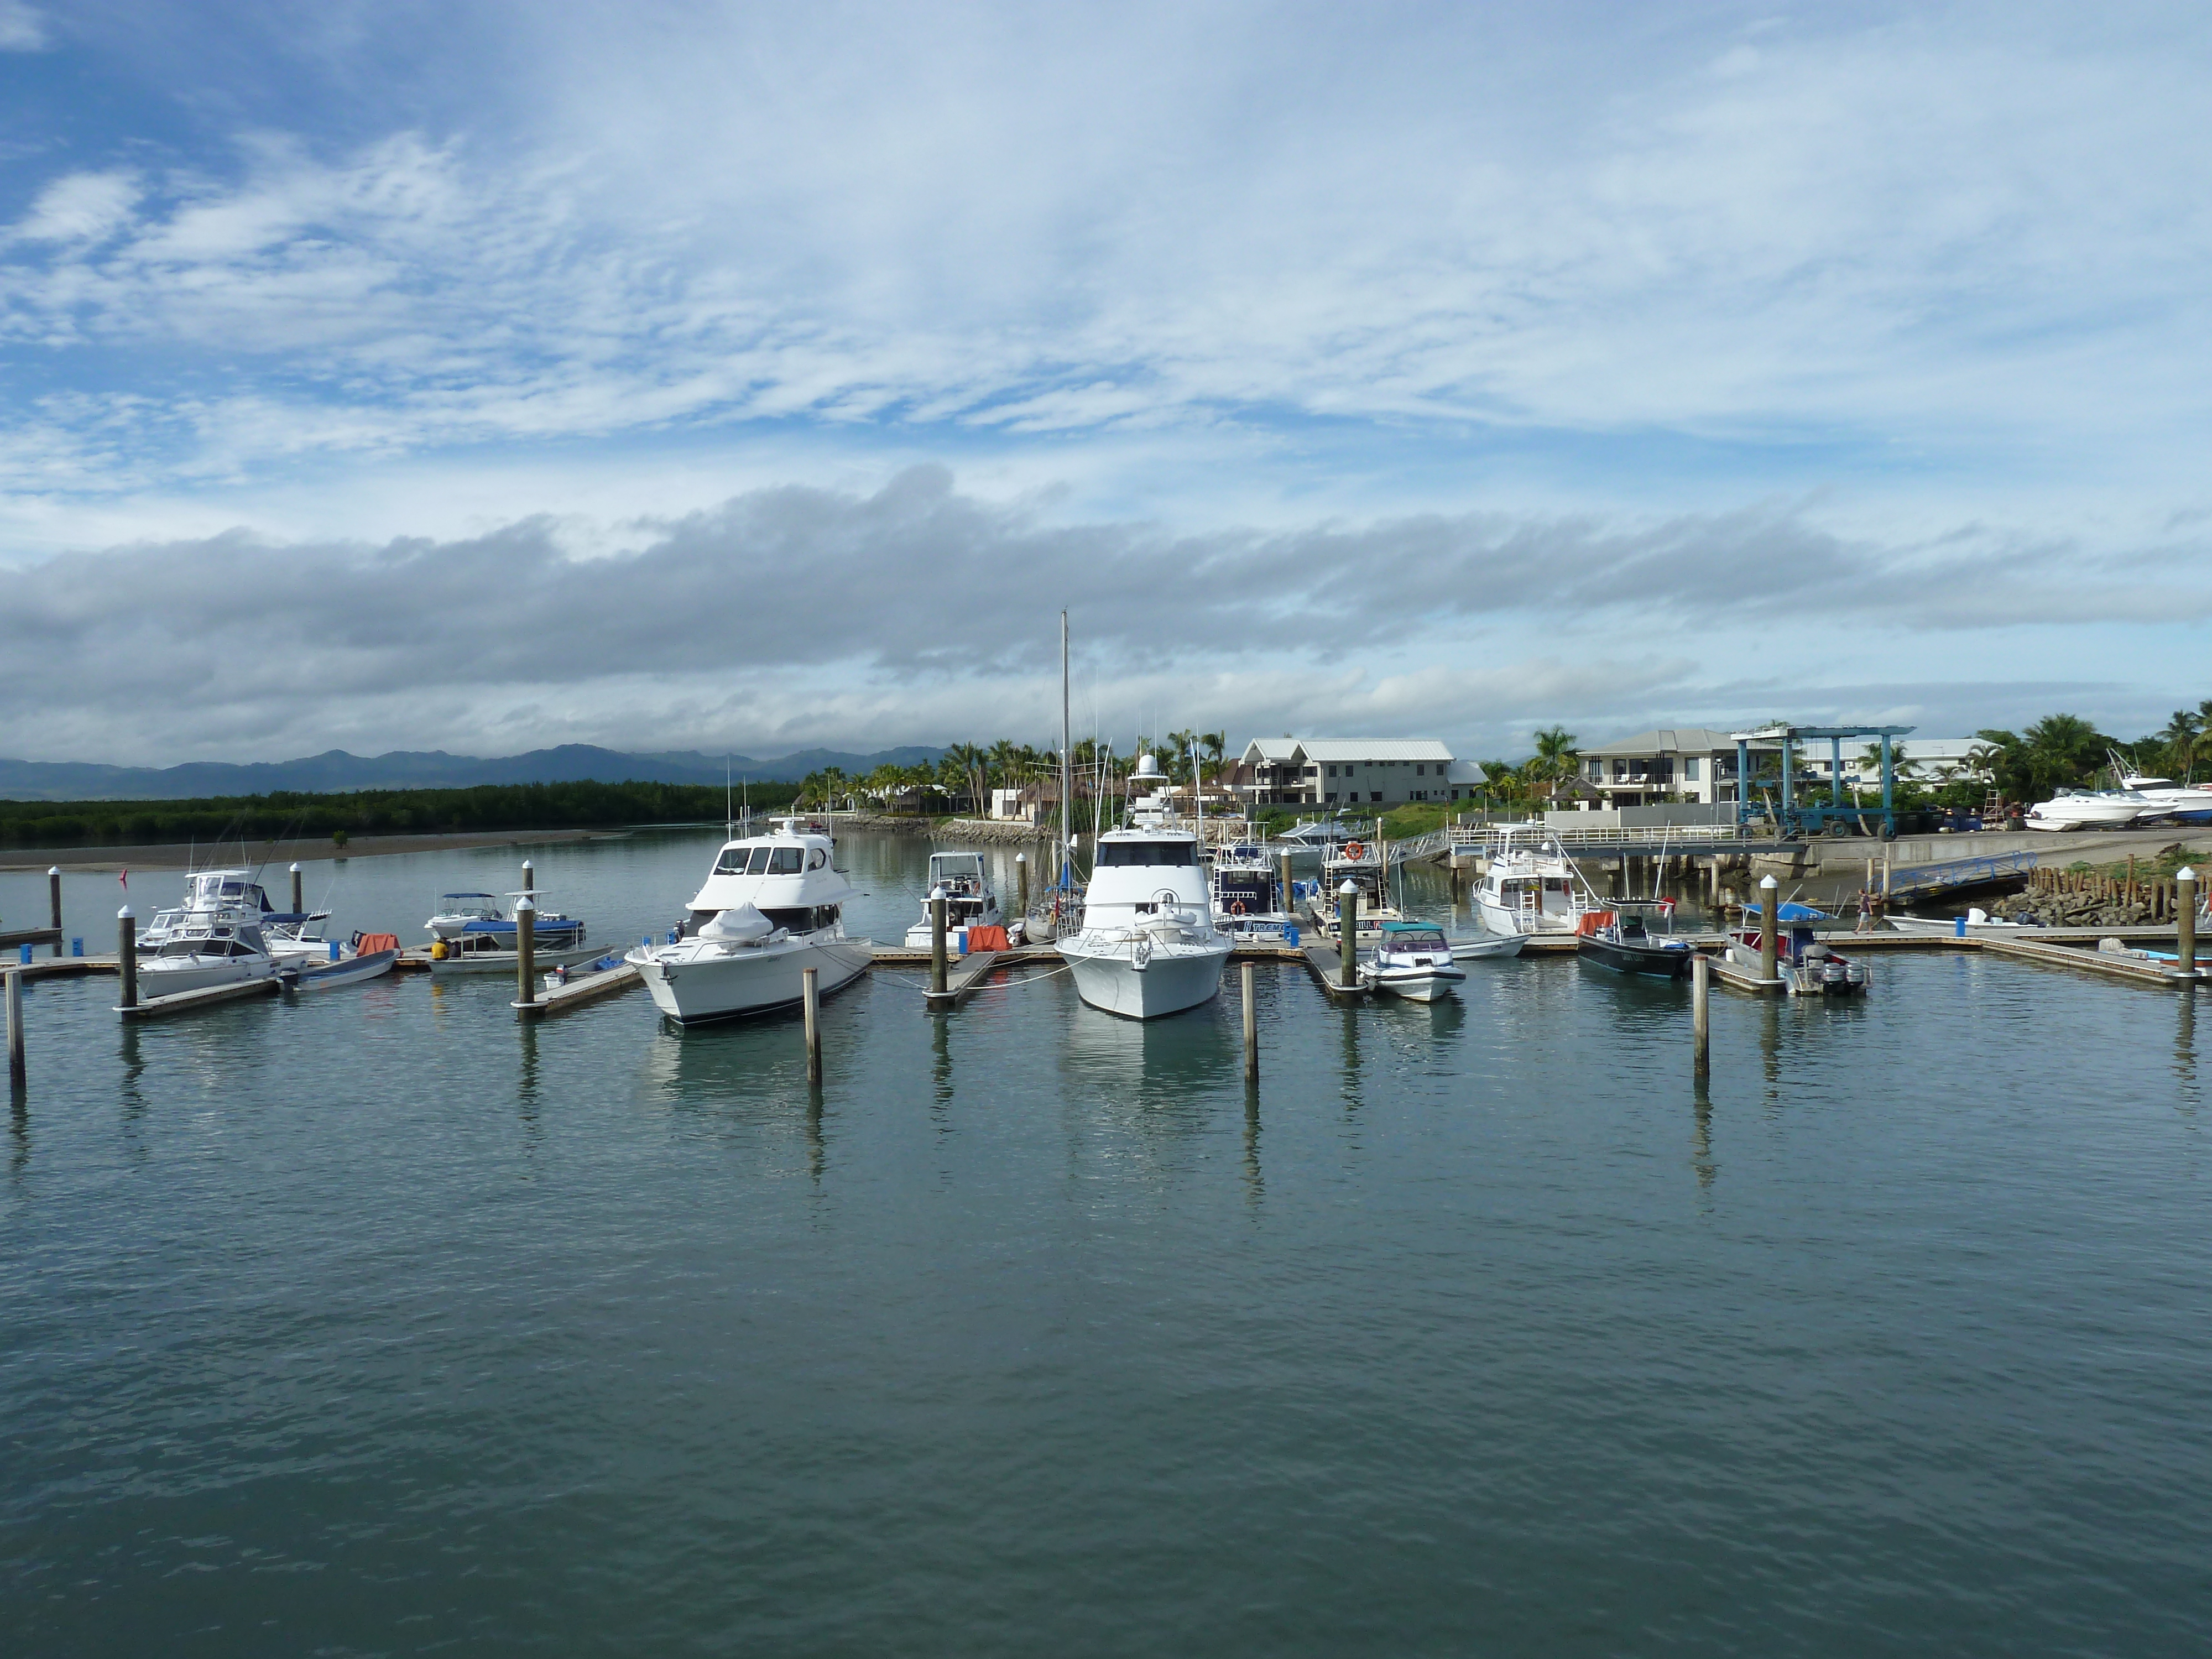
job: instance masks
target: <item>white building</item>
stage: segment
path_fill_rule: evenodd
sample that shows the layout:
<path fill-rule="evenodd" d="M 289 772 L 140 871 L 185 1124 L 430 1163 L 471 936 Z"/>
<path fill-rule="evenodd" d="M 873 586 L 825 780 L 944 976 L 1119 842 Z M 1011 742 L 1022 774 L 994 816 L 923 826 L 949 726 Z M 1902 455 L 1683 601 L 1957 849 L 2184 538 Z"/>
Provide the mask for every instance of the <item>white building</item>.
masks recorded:
<path fill-rule="evenodd" d="M 1674 801 L 1709 805 L 1735 802 L 1737 745 L 1731 733 L 1701 728 L 1661 728 L 1579 751 L 1583 781 L 1599 792 L 1598 806 L 1612 808 Z"/>
<path fill-rule="evenodd" d="M 1432 740 L 1285 738 L 1254 738 L 1247 746 L 1230 781 L 1245 800 L 1253 805 L 1282 804 L 1317 806 L 1395 805 L 1412 801 L 1449 801 L 1467 799 L 1473 792 L 1468 778 L 1454 776 L 1454 758 L 1446 744 Z M 1479 781 L 1479 769 L 1469 769 Z"/>

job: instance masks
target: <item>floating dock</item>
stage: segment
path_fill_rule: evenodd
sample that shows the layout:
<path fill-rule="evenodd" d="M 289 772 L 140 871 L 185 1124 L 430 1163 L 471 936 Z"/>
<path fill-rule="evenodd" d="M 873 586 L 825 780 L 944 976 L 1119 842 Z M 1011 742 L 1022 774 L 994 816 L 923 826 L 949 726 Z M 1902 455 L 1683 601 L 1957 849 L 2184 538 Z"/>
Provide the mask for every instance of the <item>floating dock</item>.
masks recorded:
<path fill-rule="evenodd" d="M 624 962 L 611 969 L 572 979 L 566 983 L 546 990 L 529 1003 L 516 1002 L 511 1005 L 523 1019 L 543 1018 L 567 1012 L 578 1006 L 624 992 L 643 982 L 636 967 Z"/>
<path fill-rule="evenodd" d="M 281 981 L 273 975 L 258 978 L 144 999 L 131 1006 L 117 1008 L 116 1012 L 125 1021 L 137 1021 L 188 1012 L 228 1001 L 273 995 L 281 989 Z"/>

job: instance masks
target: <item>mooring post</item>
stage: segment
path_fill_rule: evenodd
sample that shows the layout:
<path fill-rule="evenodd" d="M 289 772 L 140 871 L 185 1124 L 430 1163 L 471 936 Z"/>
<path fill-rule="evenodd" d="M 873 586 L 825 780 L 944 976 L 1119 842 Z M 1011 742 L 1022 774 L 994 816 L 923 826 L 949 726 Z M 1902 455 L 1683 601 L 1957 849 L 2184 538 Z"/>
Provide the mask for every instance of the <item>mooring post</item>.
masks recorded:
<path fill-rule="evenodd" d="M 526 860 L 521 867 L 521 884 L 523 894 L 534 902 L 535 890 L 534 860 Z"/>
<path fill-rule="evenodd" d="M 2196 927 L 2197 902 L 2197 879 L 2192 867 L 2183 867 L 2177 873 L 2177 951 L 2179 969 L 2185 975 L 2193 975 L 2197 966 L 2197 946 Z"/>
<path fill-rule="evenodd" d="M 60 935 L 63 921 L 61 873 L 58 866 L 50 866 L 48 872 L 51 925 L 57 935 L 52 946 L 52 955 L 58 958 L 63 957 L 64 948 Z"/>
<path fill-rule="evenodd" d="M 6 1031 L 9 1080 L 13 1089 L 20 1091 L 27 1086 L 27 1073 L 21 993 L 21 974 L 19 969 L 6 972 L 5 999 Z"/>
<path fill-rule="evenodd" d="M 1885 899 L 1892 896 L 1893 878 L 1893 847 L 1886 843 L 1882 854 L 1882 870 L 1881 890 Z"/>
<path fill-rule="evenodd" d="M 1762 878 L 1759 884 L 1762 922 L 1760 945 L 1761 977 L 1770 983 L 1778 977 L 1778 884 L 1776 878 L 1770 874 Z"/>
<path fill-rule="evenodd" d="M 932 953 L 929 992 L 933 998 L 943 997 L 947 992 L 947 948 L 946 901 L 943 888 L 933 889 L 930 898 Z"/>
<path fill-rule="evenodd" d="M 137 1007 L 138 990 L 135 921 L 131 908 L 126 904 L 118 912 L 118 959 L 121 986 L 120 1006 L 125 1009 Z"/>
<path fill-rule="evenodd" d="M 819 1018 L 818 969 L 811 967 L 802 972 L 804 1026 L 808 1083 L 817 1085 L 822 1082 L 822 1065 Z"/>
<path fill-rule="evenodd" d="M 1253 963 L 1247 962 L 1242 964 L 1241 982 L 1243 1006 L 1243 1028 L 1244 1048 L 1244 1074 L 1248 1085 L 1256 1085 L 1259 1076 L 1259 1055 L 1255 988 L 1255 973 Z"/>
<path fill-rule="evenodd" d="M 1339 920 L 1340 939 L 1340 985 L 1347 991 L 1354 988 L 1357 981 L 1357 939 L 1359 899 L 1359 889 L 1348 877 L 1339 889 Z"/>
<path fill-rule="evenodd" d="M 1285 850 L 1279 854 L 1279 887 L 1278 908 L 1284 915 L 1293 915 L 1293 884 L 1291 874 L 1291 855 Z"/>
<path fill-rule="evenodd" d="M 526 1008 L 535 1003 L 534 944 L 534 902 L 526 893 L 516 902 L 515 913 L 517 945 L 518 1004 Z"/>
<path fill-rule="evenodd" d="M 1710 1072 L 1710 993 L 1711 960 L 1700 952 L 1692 960 L 1693 1073 L 1701 1079 Z"/>
<path fill-rule="evenodd" d="M 304 914 L 303 889 L 303 878 L 301 866 L 295 861 L 289 865 L 290 909 L 295 914 Z"/>
<path fill-rule="evenodd" d="M 1030 901 L 1030 872 L 1025 853 L 1018 852 L 1015 860 L 1017 874 L 1019 916 L 1025 917 L 1029 915 Z"/>

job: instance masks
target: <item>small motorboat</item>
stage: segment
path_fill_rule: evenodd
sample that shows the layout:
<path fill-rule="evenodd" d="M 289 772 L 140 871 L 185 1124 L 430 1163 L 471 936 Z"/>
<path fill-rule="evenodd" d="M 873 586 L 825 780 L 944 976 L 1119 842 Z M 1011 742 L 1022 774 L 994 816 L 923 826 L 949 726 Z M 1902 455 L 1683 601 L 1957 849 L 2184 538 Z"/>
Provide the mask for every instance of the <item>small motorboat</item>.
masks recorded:
<path fill-rule="evenodd" d="M 1491 935 L 1454 939 L 1449 941 L 1455 961 L 1510 958 L 1519 956 L 1527 942 L 1528 935 L 1516 933 L 1507 935 Z"/>
<path fill-rule="evenodd" d="M 1583 911 L 1577 939 L 1577 956 L 1620 973 L 1675 979 L 1687 973 L 1695 954 L 1688 941 L 1671 937 L 1674 902 L 1667 899 L 1615 899 L 1607 909 Z"/>
<path fill-rule="evenodd" d="M 289 989 L 326 989 L 380 976 L 393 969 L 401 951 L 397 934 L 355 933 L 348 940 L 328 939 L 323 935 L 329 913 L 276 913 L 264 918 L 264 933 L 277 975 Z"/>
<path fill-rule="evenodd" d="M 1935 918 L 1893 915 L 1887 918 L 1889 927 L 1895 932 L 1917 935 L 1968 937 L 2017 933 L 2030 925 L 2023 922 L 1991 918 L 1982 908 L 1971 908 L 1961 916 Z M 1790 918 L 1790 906 L 1784 906 L 1781 913 L 1786 925 Z"/>
<path fill-rule="evenodd" d="M 1836 996 L 1863 994 L 1871 983 L 1871 971 L 1863 963 L 1839 953 L 1816 935 L 1817 925 L 1834 922 L 1835 917 L 1812 906 L 1787 901 L 1777 906 L 1779 927 L 1776 950 L 1777 970 L 1792 996 L 1818 995 Z M 1729 935 L 1729 957 L 1731 964 L 1756 974 L 1763 964 L 1760 929 L 1751 920 L 1762 915 L 1760 905 L 1745 906 L 1743 924 Z"/>
<path fill-rule="evenodd" d="M 1441 927 L 1432 923 L 1398 921 L 1385 923 L 1378 945 L 1361 961 L 1358 970 L 1361 982 L 1373 990 L 1425 1003 L 1452 994 L 1468 975 L 1455 963 L 1454 952 Z"/>
<path fill-rule="evenodd" d="M 516 921 L 497 912 L 494 904 L 493 914 L 469 917 L 452 933 L 440 932 L 440 922 L 452 921 L 451 915 L 433 917 L 426 925 L 434 935 L 428 951 L 433 975 L 516 971 L 519 955 L 519 928 Z M 562 959 L 574 960 L 594 954 L 597 948 L 587 945 L 585 922 L 554 909 L 534 908 L 532 960 L 550 965 Z M 530 898 L 537 906 L 539 893 L 507 895 L 511 899 Z M 446 899 L 489 896 L 447 895 Z"/>
<path fill-rule="evenodd" d="M 980 852 L 934 852 L 930 855 L 921 919 L 908 929 L 904 940 L 909 949 L 930 949 L 933 937 L 932 899 L 941 892 L 945 900 L 946 927 L 951 950 L 964 954 L 964 935 L 967 929 L 1003 927 L 1004 921 Z M 764 845 L 756 849 L 761 855 L 762 872 L 766 874 L 775 849 Z"/>

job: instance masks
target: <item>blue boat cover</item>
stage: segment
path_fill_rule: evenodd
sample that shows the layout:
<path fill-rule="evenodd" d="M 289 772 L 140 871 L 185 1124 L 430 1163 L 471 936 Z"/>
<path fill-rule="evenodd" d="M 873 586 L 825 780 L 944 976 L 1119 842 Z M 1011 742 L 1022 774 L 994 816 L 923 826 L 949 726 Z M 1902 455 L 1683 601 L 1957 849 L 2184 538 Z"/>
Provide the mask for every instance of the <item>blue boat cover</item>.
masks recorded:
<path fill-rule="evenodd" d="M 1785 922 L 1827 921 L 1835 919 L 1832 915 L 1811 906 L 1794 902 L 1785 902 L 1779 906 L 1778 913 L 1779 920 Z M 1762 915 L 1762 907 L 1757 903 L 1743 907 L 1747 916 Z"/>

